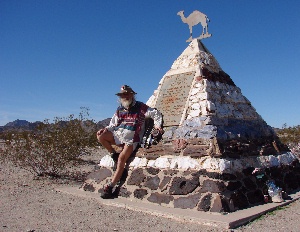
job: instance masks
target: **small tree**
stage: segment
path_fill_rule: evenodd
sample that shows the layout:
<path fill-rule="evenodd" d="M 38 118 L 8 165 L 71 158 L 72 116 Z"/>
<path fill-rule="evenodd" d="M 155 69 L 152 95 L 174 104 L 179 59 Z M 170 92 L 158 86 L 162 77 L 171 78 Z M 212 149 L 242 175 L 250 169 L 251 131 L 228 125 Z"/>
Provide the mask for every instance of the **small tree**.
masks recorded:
<path fill-rule="evenodd" d="M 86 116 L 89 116 L 87 108 L 82 108 L 78 118 L 74 118 L 74 115 L 71 115 L 66 118 L 62 118 L 56 117 L 52 123 L 47 120 L 40 124 L 32 131 L 14 132 L 10 131 L 5 134 L 6 143 L 4 147 L 3 154 L 0 159 L 3 161 L 10 161 L 14 164 L 39 175 L 44 175 L 59 176 L 65 169 L 68 165 L 77 165 L 81 155 L 86 155 L 90 153 L 90 147 L 95 146 L 97 143 L 95 136 L 96 124 L 91 120 L 86 120 Z"/>

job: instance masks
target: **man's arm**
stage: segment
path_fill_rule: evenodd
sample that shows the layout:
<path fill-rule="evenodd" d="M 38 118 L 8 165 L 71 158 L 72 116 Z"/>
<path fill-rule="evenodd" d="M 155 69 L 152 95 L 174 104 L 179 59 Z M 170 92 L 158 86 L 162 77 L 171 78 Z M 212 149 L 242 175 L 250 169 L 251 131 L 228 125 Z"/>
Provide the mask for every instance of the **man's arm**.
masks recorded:
<path fill-rule="evenodd" d="M 112 132 L 115 128 L 117 125 L 118 117 L 116 113 L 115 113 L 110 121 L 109 125 L 106 127 L 107 130 Z"/>
<path fill-rule="evenodd" d="M 97 137 L 104 133 L 108 131 L 112 132 L 117 125 L 118 118 L 116 114 L 114 114 L 108 126 L 99 130 L 96 134 L 97 134 Z"/>
<path fill-rule="evenodd" d="M 162 115 L 157 109 L 149 107 L 145 115 L 145 117 L 149 117 L 153 119 L 154 121 L 154 128 L 159 130 L 160 132 L 164 131 L 162 129 Z"/>

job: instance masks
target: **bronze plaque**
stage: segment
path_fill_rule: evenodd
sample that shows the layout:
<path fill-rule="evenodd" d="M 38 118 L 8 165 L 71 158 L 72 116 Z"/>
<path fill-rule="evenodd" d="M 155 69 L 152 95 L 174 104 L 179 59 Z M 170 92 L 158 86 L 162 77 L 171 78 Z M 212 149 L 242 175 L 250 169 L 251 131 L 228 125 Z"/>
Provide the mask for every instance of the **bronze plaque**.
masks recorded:
<path fill-rule="evenodd" d="M 188 72 L 190 73 L 185 73 L 167 76 L 165 77 L 159 92 L 156 104 L 156 108 L 163 114 L 164 120 L 164 126 L 174 126 L 179 125 L 180 121 L 185 110 L 186 103 L 193 80 L 195 72 Z"/>

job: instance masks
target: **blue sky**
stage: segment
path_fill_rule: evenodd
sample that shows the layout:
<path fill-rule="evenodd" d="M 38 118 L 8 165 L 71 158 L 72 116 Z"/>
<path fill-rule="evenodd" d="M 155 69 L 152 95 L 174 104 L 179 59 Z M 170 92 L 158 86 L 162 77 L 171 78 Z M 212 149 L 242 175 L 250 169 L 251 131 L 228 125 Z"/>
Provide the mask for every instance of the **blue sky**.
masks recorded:
<path fill-rule="evenodd" d="M 97 121 L 111 117 L 117 106 L 117 99 L 115 94 L 123 84 L 128 84 L 136 91 L 138 100 L 147 101 L 157 87 L 161 78 L 170 68 L 173 62 L 189 44 L 185 42 L 189 35 L 188 25 L 182 22 L 177 12 L 184 9 L 186 17 L 194 10 L 202 11 L 210 18 L 209 31 L 213 36 L 202 41 L 216 58 L 225 72 L 229 74 L 237 86 L 241 88 L 243 95 L 247 97 L 258 112 L 269 125 L 280 128 L 285 122 L 289 126 L 300 125 L 300 67 L 299 63 L 300 51 L 300 1 L 296 0 L 167 0 L 112 0 L 108 1 L 58 0 L 45 1 L 23 0 L 0 0 L 0 126 L 14 120 L 23 119 L 31 122 L 52 119 L 57 116 L 62 117 L 72 114 L 78 115 L 81 106 L 90 108 L 90 117 Z M 202 26 L 194 27 L 194 32 L 200 31 Z"/>

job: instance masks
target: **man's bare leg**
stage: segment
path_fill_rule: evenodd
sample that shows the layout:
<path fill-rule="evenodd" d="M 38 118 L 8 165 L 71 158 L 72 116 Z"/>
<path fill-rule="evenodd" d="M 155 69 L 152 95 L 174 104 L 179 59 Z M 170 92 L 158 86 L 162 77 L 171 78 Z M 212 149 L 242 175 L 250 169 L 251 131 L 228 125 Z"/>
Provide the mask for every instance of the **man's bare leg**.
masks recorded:
<path fill-rule="evenodd" d="M 131 154 L 132 154 L 133 150 L 133 145 L 124 145 L 124 147 L 122 151 L 119 156 L 117 164 L 117 168 L 112 179 L 112 184 L 115 185 L 120 179 L 123 173 L 125 166 L 126 163 Z"/>
<path fill-rule="evenodd" d="M 100 143 L 101 143 L 104 148 L 106 148 L 109 153 L 111 153 L 115 152 L 115 151 L 112 146 L 112 145 L 116 145 L 113 135 L 113 133 L 107 130 L 105 130 L 101 133 L 97 132 L 97 138 Z"/>
<path fill-rule="evenodd" d="M 133 151 L 133 145 L 124 145 L 124 147 L 122 151 L 119 156 L 117 164 L 117 168 L 110 183 L 103 188 L 103 193 L 101 194 L 101 198 L 105 199 L 109 199 L 114 198 L 113 192 L 112 191 L 114 187 L 121 178 L 124 170 L 125 169 L 125 165 L 128 159 L 132 153 Z"/>

